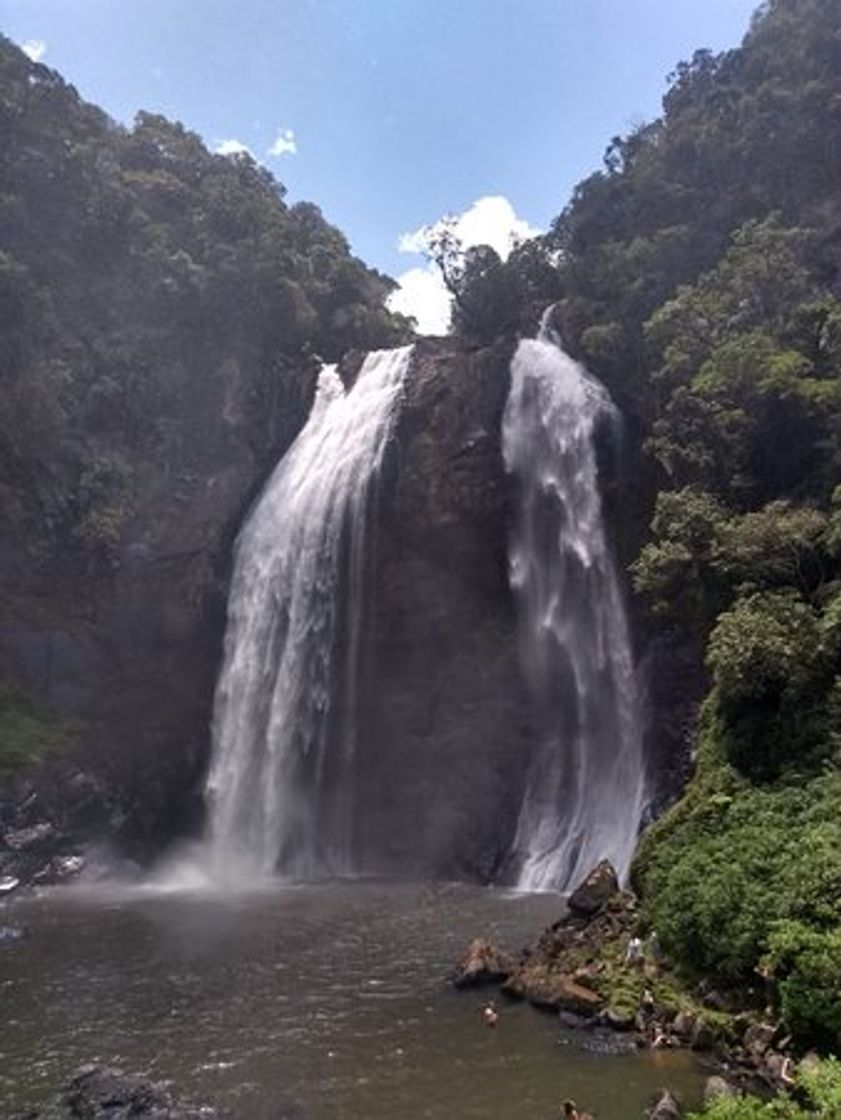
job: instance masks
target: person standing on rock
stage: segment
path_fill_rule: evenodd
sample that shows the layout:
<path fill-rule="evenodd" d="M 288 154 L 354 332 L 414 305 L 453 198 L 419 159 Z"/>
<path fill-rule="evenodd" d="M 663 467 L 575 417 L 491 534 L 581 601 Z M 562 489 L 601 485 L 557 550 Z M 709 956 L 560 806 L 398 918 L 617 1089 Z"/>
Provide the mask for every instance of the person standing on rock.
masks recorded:
<path fill-rule="evenodd" d="M 644 952 L 642 940 L 637 936 L 632 936 L 628 943 L 625 955 L 625 963 L 640 967 L 644 962 Z"/>

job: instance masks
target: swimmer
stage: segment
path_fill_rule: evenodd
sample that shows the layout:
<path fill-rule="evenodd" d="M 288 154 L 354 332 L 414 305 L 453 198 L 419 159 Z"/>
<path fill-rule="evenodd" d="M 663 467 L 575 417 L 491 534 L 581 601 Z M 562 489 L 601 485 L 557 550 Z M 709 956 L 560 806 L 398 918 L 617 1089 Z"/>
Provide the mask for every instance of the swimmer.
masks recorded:
<path fill-rule="evenodd" d="M 567 1098 L 562 1105 L 561 1120 L 593 1120 L 593 1117 L 588 1113 L 582 1113 L 578 1110 L 577 1106 L 573 1100 Z"/>
<path fill-rule="evenodd" d="M 488 1028 L 495 1028 L 499 1020 L 499 1014 L 493 1000 L 489 1000 L 481 1010 L 483 1021 Z"/>

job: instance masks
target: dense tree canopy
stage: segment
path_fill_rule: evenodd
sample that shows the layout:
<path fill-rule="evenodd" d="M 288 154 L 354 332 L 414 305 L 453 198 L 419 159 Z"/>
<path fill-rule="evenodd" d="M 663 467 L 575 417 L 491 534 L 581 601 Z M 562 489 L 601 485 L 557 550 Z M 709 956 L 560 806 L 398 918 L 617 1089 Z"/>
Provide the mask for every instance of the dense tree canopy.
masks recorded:
<path fill-rule="evenodd" d="M 0 319 L 0 380 L 0 471 L 3 507 L 11 524 L 37 523 L 39 547 L 78 547 L 94 556 L 107 554 L 133 501 L 137 463 L 152 457 L 184 467 L 186 402 L 191 426 L 227 415 L 254 443 L 258 457 L 277 441 L 279 400 L 308 391 L 313 354 L 336 359 L 346 348 L 388 345 L 404 339 L 409 324 L 384 310 L 384 298 L 394 284 L 353 257 L 345 239 L 311 203 L 285 204 L 283 187 L 247 155 L 212 155 L 193 132 L 156 114 L 140 113 L 130 131 L 117 126 L 47 67 L 32 62 L 10 42 L 0 38 Z"/>

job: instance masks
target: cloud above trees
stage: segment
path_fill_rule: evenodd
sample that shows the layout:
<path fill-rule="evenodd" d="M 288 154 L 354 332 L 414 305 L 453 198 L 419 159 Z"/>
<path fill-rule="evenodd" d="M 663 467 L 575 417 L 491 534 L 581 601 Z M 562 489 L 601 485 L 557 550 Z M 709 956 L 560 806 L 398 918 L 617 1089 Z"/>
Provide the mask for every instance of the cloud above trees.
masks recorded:
<path fill-rule="evenodd" d="M 453 231 L 465 249 L 480 245 L 490 245 L 504 261 L 517 245 L 542 232 L 517 214 L 510 200 L 503 195 L 481 197 L 468 208 L 451 219 Z M 397 278 L 399 287 L 388 297 L 389 309 L 414 317 L 422 334 L 445 334 L 449 326 L 451 299 L 435 264 L 412 267 Z M 401 234 L 397 246 L 401 252 L 422 255 L 444 218 L 433 223 Z"/>

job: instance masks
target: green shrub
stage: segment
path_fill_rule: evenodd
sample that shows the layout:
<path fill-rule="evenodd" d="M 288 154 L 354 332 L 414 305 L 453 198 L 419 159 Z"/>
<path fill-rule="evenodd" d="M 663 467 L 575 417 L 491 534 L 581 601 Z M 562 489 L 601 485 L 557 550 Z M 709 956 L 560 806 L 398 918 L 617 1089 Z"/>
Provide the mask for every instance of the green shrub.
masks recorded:
<path fill-rule="evenodd" d="M 797 1101 L 788 1096 L 779 1096 L 767 1101 L 756 1097 L 740 1096 L 720 1098 L 706 1106 L 701 1112 L 691 1114 L 686 1120 L 838 1120 L 841 1115 L 841 1062 L 834 1058 L 830 1058 L 799 1070 L 797 1074 Z"/>

